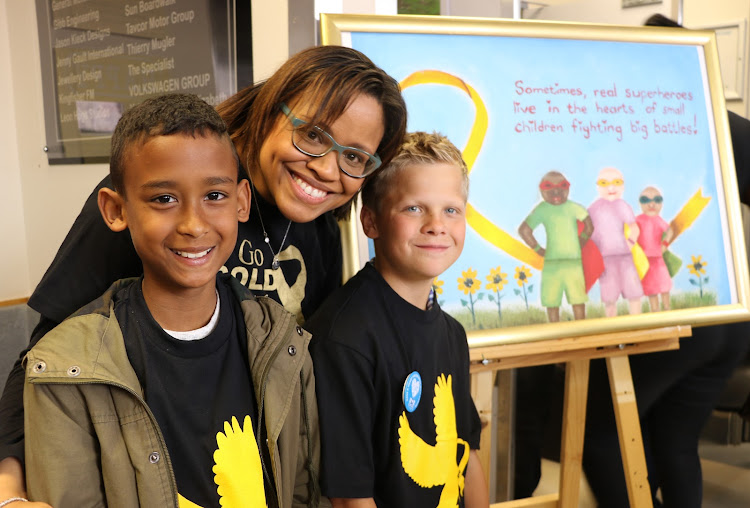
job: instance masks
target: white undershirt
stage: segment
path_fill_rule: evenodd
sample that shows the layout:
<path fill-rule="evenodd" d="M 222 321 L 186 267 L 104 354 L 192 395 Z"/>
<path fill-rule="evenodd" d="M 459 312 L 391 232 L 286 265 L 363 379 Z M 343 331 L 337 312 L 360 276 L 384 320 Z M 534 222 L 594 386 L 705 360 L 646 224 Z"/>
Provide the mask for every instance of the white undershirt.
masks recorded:
<path fill-rule="evenodd" d="M 173 331 L 165 329 L 163 330 L 174 338 L 179 340 L 188 341 L 193 341 L 202 339 L 208 336 L 214 329 L 218 321 L 220 306 L 220 300 L 218 290 L 216 290 L 216 306 L 212 317 L 206 325 L 198 329 L 187 331 Z"/>

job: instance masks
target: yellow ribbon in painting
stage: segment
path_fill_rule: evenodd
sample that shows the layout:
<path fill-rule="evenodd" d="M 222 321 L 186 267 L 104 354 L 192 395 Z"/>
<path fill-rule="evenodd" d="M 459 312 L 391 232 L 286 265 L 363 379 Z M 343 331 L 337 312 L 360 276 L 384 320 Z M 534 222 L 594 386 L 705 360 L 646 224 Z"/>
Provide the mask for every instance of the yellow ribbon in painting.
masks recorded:
<path fill-rule="evenodd" d="M 673 233 L 672 242 L 683 232 L 688 229 L 708 204 L 712 197 L 702 197 L 702 190 L 700 187 L 670 223 Z"/>
<path fill-rule="evenodd" d="M 644 278 L 650 266 L 648 258 L 642 248 L 637 242 L 631 248 L 631 252 L 638 275 L 641 280 Z M 630 237 L 630 226 L 626 223 L 624 226 L 624 235 L 626 239 Z"/>
<path fill-rule="evenodd" d="M 424 70 L 412 73 L 400 83 L 402 90 L 412 86 L 424 84 L 436 84 L 456 87 L 466 92 L 474 104 L 476 110 L 475 119 L 466 146 L 462 152 L 470 173 L 479 153 L 487 130 L 488 122 L 487 110 L 481 98 L 475 89 L 459 78 L 445 72 L 436 70 Z M 467 223 L 483 238 L 515 258 L 539 270 L 543 267 L 543 258 L 527 246 L 494 224 L 468 203 L 466 214 Z"/>
<path fill-rule="evenodd" d="M 674 241 L 678 235 L 687 230 L 702 212 L 709 203 L 711 198 L 702 196 L 702 189 L 699 188 L 693 196 L 683 206 L 674 219 L 670 223 L 673 231 L 673 235 L 670 243 Z M 634 261 L 639 277 L 643 279 L 649 268 L 648 258 L 642 248 L 636 243 L 631 249 Z M 626 223 L 624 230 L 625 237 L 629 237 L 629 228 Z"/>

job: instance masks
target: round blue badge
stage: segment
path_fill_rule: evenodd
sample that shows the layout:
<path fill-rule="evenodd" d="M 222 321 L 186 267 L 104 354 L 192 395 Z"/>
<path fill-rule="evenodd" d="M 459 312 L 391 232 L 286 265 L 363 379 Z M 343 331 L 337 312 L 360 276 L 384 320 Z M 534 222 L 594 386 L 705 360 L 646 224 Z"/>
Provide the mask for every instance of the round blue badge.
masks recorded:
<path fill-rule="evenodd" d="M 405 407 L 408 412 L 413 412 L 419 404 L 422 392 L 422 382 L 420 374 L 416 371 L 414 371 L 408 375 L 404 384 L 402 393 L 402 397 Z"/>

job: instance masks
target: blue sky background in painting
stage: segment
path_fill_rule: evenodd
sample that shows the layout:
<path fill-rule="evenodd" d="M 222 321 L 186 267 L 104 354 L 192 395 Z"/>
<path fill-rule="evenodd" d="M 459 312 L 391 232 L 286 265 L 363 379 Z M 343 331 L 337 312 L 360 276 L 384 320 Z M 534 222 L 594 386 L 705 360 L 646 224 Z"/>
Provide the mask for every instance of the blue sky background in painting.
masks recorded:
<path fill-rule="evenodd" d="M 714 167 L 718 162 L 712 140 L 700 47 L 676 45 L 458 35 L 392 34 L 351 33 L 351 43 L 400 82 L 414 71 L 433 69 L 453 74 L 472 86 L 482 98 L 490 115 L 487 134 L 471 175 L 470 203 L 494 223 L 517 238 L 517 228 L 541 198 L 537 186 L 545 172 L 558 169 L 571 181 L 570 199 L 588 207 L 597 197 L 595 182 L 600 169 L 610 165 L 622 170 L 626 181 L 624 198 L 639 215 L 638 196 L 642 189 L 651 184 L 661 189 L 665 198 L 662 216 L 668 222 L 699 188 L 712 200 L 696 222 L 670 248 L 683 259 L 683 267 L 674 279 L 674 291 L 693 290 L 686 265 L 693 256 L 702 255 L 710 281 L 709 289 L 717 292 L 720 305 L 732 302 L 728 248 L 717 233 L 724 230 L 719 209 L 724 205 Z M 409 110 L 409 130 L 437 130 L 449 136 L 460 149 L 465 146 L 474 118 L 474 106 L 465 91 L 445 85 L 418 85 L 403 91 Z M 445 281 L 441 298 L 447 311 L 465 297 L 456 285 L 463 269 L 475 268 L 484 288 L 490 269 L 500 266 L 510 279 L 504 291 L 503 305 L 522 304 L 511 289 L 518 287 L 512 276 L 520 263 L 468 228 L 463 257 L 440 278 Z M 690 92 L 693 100 L 626 98 L 626 90 Z M 586 124 L 620 125 L 623 133 L 585 133 L 571 130 L 575 118 Z M 516 133 L 519 123 L 527 125 L 529 120 L 562 126 L 563 133 Z M 697 129 L 698 135 L 655 134 L 654 121 L 661 125 L 673 123 Z M 521 87 L 582 89 L 583 98 L 562 94 L 518 93 Z M 634 108 L 633 114 L 596 112 L 597 106 Z M 523 107 L 536 106 L 537 114 L 514 113 L 514 100 Z M 531 282 L 535 284 L 534 300 L 538 305 L 540 273 L 534 270 Z M 588 113 L 568 113 L 568 104 L 588 107 Z M 596 97 L 593 90 L 615 90 L 616 96 Z M 663 114 L 663 106 L 678 108 L 684 104 L 683 112 Z M 591 302 L 600 302 L 597 284 L 589 294 Z M 648 127 L 647 140 L 642 130 L 633 133 L 632 124 Z M 544 244 L 542 226 L 533 233 Z M 560 108 L 558 113 L 548 113 L 548 105 Z M 655 113 L 645 112 L 656 102 Z"/>

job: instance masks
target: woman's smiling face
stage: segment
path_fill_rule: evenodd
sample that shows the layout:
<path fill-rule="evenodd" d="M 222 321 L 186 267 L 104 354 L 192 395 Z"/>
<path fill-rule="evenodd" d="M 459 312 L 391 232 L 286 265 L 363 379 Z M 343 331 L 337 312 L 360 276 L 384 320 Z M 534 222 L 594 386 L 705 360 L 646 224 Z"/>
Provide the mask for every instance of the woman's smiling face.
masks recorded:
<path fill-rule="evenodd" d="M 308 156 L 296 149 L 292 142 L 292 126 L 288 118 L 279 110 L 278 118 L 271 132 L 262 145 L 259 156 L 259 168 L 248 168 L 257 191 L 267 200 L 277 206 L 283 215 L 293 221 L 302 223 L 312 221 L 324 213 L 335 209 L 347 203 L 360 188 L 365 180 L 350 177 L 340 170 L 338 162 L 338 152 L 332 151 L 322 157 Z M 384 114 L 381 106 L 375 98 L 363 94 L 355 97 L 341 115 L 330 125 L 318 125 L 342 145 L 359 148 L 372 154 L 376 152 L 384 133 Z M 288 104 L 294 115 L 303 120 L 311 119 L 316 110 L 315 105 L 301 99 Z"/>

